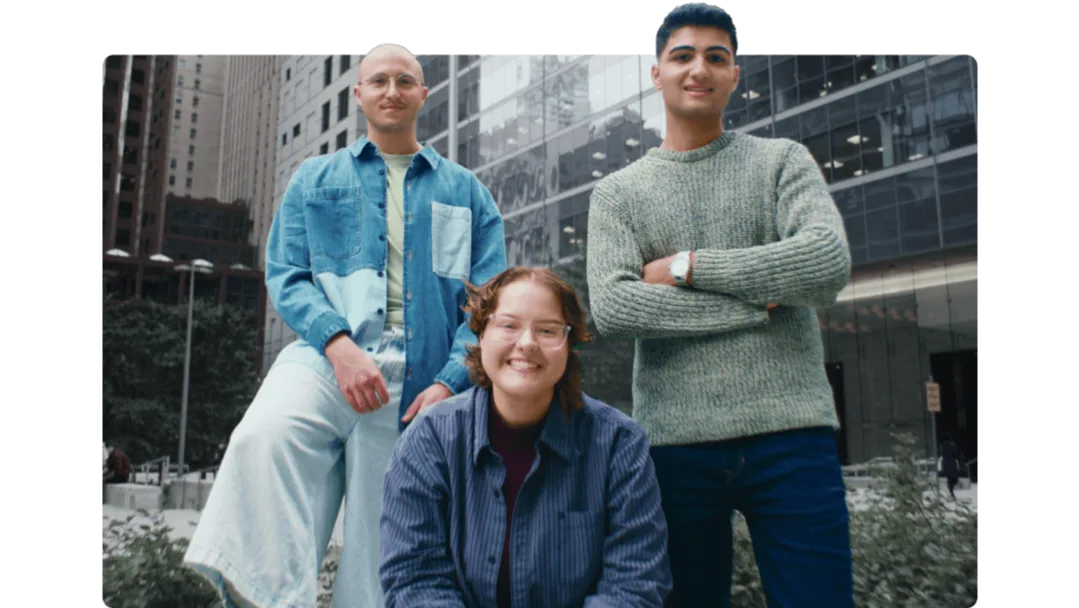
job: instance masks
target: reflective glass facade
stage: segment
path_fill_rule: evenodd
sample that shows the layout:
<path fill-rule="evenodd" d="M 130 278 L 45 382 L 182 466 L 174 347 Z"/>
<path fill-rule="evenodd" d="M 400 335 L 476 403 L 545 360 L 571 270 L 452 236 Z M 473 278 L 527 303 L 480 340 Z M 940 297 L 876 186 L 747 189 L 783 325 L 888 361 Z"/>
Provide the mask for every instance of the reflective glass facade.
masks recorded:
<path fill-rule="evenodd" d="M 786 137 L 803 143 L 815 157 L 845 220 L 855 267 L 851 283 L 836 306 L 819 312 L 829 371 L 844 427 L 838 438 L 844 461 L 857 462 L 890 453 L 889 432 L 905 429 L 931 443 L 924 384 L 931 378 L 941 384 L 943 407 L 936 424 L 954 435 L 967 455 L 976 455 L 976 318 L 977 154 L 976 65 L 970 56 L 797 56 L 740 56 L 741 80 L 724 115 L 726 129 L 766 137 Z M 589 196 L 598 179 L 636 160 L 664 140 L 665 118 L 662 102 L 651 81 L 652 56 L 547 56 L 421 56 L 431 95 L 419 118 L 418 135 L 443 155 L 474 171 L 491 191 L 504 216 L 510 265 L 551 265 L 578 288 L 588 306 L 584 272 Z M 632 345 L 600 338 L 583 350 L 586 392 L 626 410 L 631 408 Z"/>

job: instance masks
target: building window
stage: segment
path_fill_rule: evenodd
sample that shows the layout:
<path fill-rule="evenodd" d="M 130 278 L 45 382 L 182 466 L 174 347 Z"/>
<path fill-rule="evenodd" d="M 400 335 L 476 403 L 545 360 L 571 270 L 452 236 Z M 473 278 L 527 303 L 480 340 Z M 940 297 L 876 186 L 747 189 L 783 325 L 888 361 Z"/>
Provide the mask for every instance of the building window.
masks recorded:
<path fill-rule="evenodd" d="M 105 106 L 103 110 L 103 118 L 105 123 L 110 124 L 115 124 L 117 116 L 115 109 L 110 106 Z"/>
<path fill-rule="evenodd" d="M 111 163 L 103 163 L 103 179 L 108 180 L 111 174 Z"/>
<path fill-rule="evenodd" d="M 140 85 L 145 83 L 145 74 L 143 70 L 139 69 L 133 69 L 131 78 L 133 83 Z"/>
<path fill-rule="evenodd" d="M 347 129 L 338 134 L 336 138 L 336 150 L 344 149 L 347 145 Z"/>
<path fill-rule="evenodd" d="M 195 146 L 193 145 L 189 145 L 189 155 L 194 155 L 195 151 Z"/>
<path fill-rule="evenodd" d="M 189 177 L 185 179 L 185 186 L 186 188 L 190 188 L 192 187 L 192 183 L 193 181 L 191 177 Z"/>
<path fill-rule="evenodd" d="M 332 56 L 327 57 L 324 63 L 324 86 L 329 86 L 331 82 L 332 78 L 332 74 L 333 60 Z"/>
<path fill-rule="evenodd" d="M 127 219 L 132 217 L 133 211 L 133 205 L 131 201 L 125 200 L 120 200 L 118 206 L 118 214 L 119 218 L 123 219 Z"/>
<path fill-rule="evenodd" d="M 181 119 L 181 115 L 182 113 L 180 109 L 176 109 L 174 113 L 174 118 L 175 120 L 179 120 Z"/>
<path fill-rule="evenodd" d="M 191 121 L 192 123 L 196 123 L 197 121 L 197 113 L 193 112 L 192 111 L 191 117 Z"/>
<path fill-rule="evenodd" d="M 321 120 L 321 132 L 324 133 L 329 130 L 330 124 L 330 102 L 328 101 L 322 105 Z"/>
<path fill-rule="evenodd" d="M 183 98 L 181 93 L 177 92 L 175 99 L 175 103 L 178 104 L 182 104 Z"/>
<path fill-rule="evenodd" d="M 351 55 L 341 55 L 339 61 L 339 66 L 340 74 L 344 74 L 350 67 Z"/>
<path fill-rule="evenodd" d="M 190 128 L 190 138 L 193 139 L 196 137 L 196 129 L 192 128 L 191 130 Z"/>
<path fill-rule="evenodd" d="M 282 134 L 282 144 L 283 148 L 287 144 L 288 138 L 288 136 L 287 132 Z"/>
<path fill-rule="evenodd" d="M 319 148 L 319 154 L 328 154 L 328 146 L 329 146 L 328 142 L 321 144 Z"/>
<path fill-rule="evenodd" d="M 340 91 L 338 95 L 338 121 L 347 118 L 349 111 L 349 98 L 350 88 L 346 87 Z"/>
<path fill-rule="evenodd" d="M 291 68 L 286 68 L 285 73 L 285 81 L 287 82 L 290 80 L 291 76 Z"/>
<path fill-rule="evenodd" d="M 201 74 L 202 64 L 200 63 L 196 63 L 195 71 L 197 74 Z"/>
<path fill-rule="evenodd" d="M 188 161 L 187 164 L 187 171 L 193 171 L 194 166 L 194 162 L 192 161 Z"/>
<path fill-rule="evenodd" d="M 126 122 L 125 135 L 127 137 L 139 137 L 140 133 L 140 125 L 138 121 L 134 120 L 129 120 Z"/>
<path fill-rule="evenodd" d="M 141 111 L 142 107 L 142 100 L 140 96 L 133 94 L 129 94 L 128 106 L 130 110 Z"/>
<path fill-rule="evenodd" d="M 177 165 L 177 161 L 176 158 L 171 158 L 170 161 L 170 169 L 175 169 Z"/>
<path fill-rule="evenodd" d="M 196 94 L 196 96 L 193 96 L 193 98 L 192 103 L 193 107 L 198 107 L 199 102 L 199 98 Z"/>
<path fill-rule="evenodd" d="M 199 90 L 200 88 L 200 81 L 199 79 L 195 79 L 193 88 L 196 90 Z"/>
<path fill-rule="evenodd" d="M 126 247 L 130 245 L 130 231 L 126 229 L 119 229 L 116 234 L 116 241 L 115 243 L 117 247 Z"/>
<path fill-rule="evenodd" d="M 183 75 L 178 75 L 177 85 L 182 87 L 183 85 Z"/>
<path fill-rule="evenodd" d="M 298 137 L 299 136 L 301 131 L 301 127 L 300 123 L 296 123 L 298 124 L 294 125 L 293 132 L 293 137 L 294 139 Z"/>
<path fill-rule="evenodd" d="M 185 61 L 184 59 L 180 59 L 178 63 L 178 67 L 182 70 L 185 66 Z"/>

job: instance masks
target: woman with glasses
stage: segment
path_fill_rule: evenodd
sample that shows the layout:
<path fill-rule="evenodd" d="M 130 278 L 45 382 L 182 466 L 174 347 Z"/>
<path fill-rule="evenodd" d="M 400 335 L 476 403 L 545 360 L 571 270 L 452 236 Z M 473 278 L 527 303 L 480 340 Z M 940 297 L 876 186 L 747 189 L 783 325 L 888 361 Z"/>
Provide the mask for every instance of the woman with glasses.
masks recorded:
<path fill-rule="evenodd" d="M 481 287 L 470 286 L 466 310 L 479 341 L 465 358 L 476 386 L 420 413 L 398 440 L 386 474 L 381 525 L 381 580 L 388 607 L 436 606 L 480 608 L 661 607 L 670 590 L 666 529 L 656 480 L 644 433 L 627 415 L 582 393 L 578 345 L 590 340 L 582 307 L 572 287 L 548 269 L 511 267 Z"/>

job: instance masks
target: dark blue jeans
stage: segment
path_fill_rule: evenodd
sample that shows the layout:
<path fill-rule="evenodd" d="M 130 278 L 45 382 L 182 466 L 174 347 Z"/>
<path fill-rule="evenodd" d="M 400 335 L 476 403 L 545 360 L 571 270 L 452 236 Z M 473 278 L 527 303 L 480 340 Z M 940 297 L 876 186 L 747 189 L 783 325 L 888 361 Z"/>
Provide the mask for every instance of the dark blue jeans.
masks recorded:
<path fill-rule="evenodd" d="M 812 428 L 703 444 L 653 447 L 651 453 L 656 469 L 669 531 L 669 554 L 674 586 L 667 606 L 676 608 L 729 607 L 732 570 L 732 510 L 742 512 L 747 522 L 763 587 L 769 607 L 813 607 L 842 608 L 854 606 L 848 511 L 834 432 L 831 428 Z"/>

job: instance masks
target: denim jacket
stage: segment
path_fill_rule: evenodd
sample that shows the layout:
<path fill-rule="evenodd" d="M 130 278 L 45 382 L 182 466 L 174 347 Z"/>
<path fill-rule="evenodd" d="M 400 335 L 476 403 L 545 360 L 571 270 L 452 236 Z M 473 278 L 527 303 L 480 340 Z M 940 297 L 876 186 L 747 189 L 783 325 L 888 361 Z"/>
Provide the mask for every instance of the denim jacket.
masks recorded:
<path fill-rule="evenodd" d="M 305 160 L 292 177 L 271 226 L 266 249 L 266 279 L 268 294 L 283 320 L 299 338 L 282 350 L 275 363 L 295 361 L 307 364 L 334 381 L 332 366 L 323 354 L 330 338 L 346 331 L 363 351 L 375 352 L 386 322 L 387 280 L 386 166 L 374 143 L 362 137 L 352 147 Z M 443 158 L 428 145 L 416 154 L 405 175 L 404 195 L 403 290 L 406 348 L 406 371 L 399 408 L 401 416 L 417 395 L 436 380 L 458 394 L 471 385 L 464 359 L 466 344 L 477 342 L 462 310 L 466 296 L 463 280 L 480 286 L 507 267 L 503 221 L 491 195 L 472 172 Z"/>

